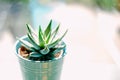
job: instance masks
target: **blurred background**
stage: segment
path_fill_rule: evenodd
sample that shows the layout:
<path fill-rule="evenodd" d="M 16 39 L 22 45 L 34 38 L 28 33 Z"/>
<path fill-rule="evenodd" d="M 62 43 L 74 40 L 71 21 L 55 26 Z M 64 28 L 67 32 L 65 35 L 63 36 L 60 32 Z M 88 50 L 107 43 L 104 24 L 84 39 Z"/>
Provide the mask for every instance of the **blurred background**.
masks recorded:
<path fill-rule="evenodd" d="M 120 0 L 0 0 L 0 23 L 1 21 L 0 28 L 0 35 L 4 32 L 8 31 L 15 38 L 17 36 L 21 36 L 25 34 L 25 24 L 30 23 L 30 24 L 35 26 L 36 27 L 41 24 L 42 25 L 44 26 L 50 19 L 52 19 L 57 22 L 59 23 L 62 21 L 57 21 L 54 19 L 53 18 L 62 16 L 62 13 L 66 13 L 68 9 L 66 8 L 71 8 L 70 12 L 74 12 L 73 14 L 70 14 L 69 12 L 70 17 L 68 18 L 71 19 L 71 15 L 76 15 L 74 13 L 77 13 L 76 11 L 80 10 L 72 11 L 72 8 L 74 8 L 76 9 L 80 7 L 84 8 L 89 11 L 90 9 L 91 11 L 91 12 L 95 13 L 95 15 L 100 11 L 105 12 L 111 14 L 112 12 L 113 16 L 117 11 L 119 14 L 120 6 Z M 52 13 L 56 13 L 54 12 L 58 13 L 56 15 L 52 15 Z M 81 14 L 79 14 L 75 16 L 79 16 Z M 62 12 L 60 11 L 62 8 Z M 66 10 L 64 9 L 65 7 L 66 9 Z M 66 15 L 68 14 L 63 14 Z M 65 15 L 64 17 L 66 18 Z M 85 18 L 87 18 L 86 16 Z M 58 11 L 55 11 L 56 10 Z"/>
<path fill-rule="evenodd" d="M 0 77 L 0 79 L 4 79 L 5 80 L 9 79 L 14 80 L 22 80 L 21 73 L 19 69 L 19 65 L 17 61 L 16 57 L 14 53 L 14 46 L 16 39 L 16 37 L 22 37 L 25 33 L 26 35 L 26 24 L 30 24 L 34 28 L 37 30 L 39 25 L 40 25 L 44 28 L 48 24 L 49 20 L 53 19 L 53 27 L 60 23 L 61 24 L 61 28 L 60 33 L 64 32 L 67 28 L 69 30 L 68 33 L 64 39 L 67 45 L 67 50 L 68 54 L 65 61 L 64 68 L 64 72 L 62 76 L 62 80 L 68 79 L 73 80 L 75 76 L 77 80 L 81 80 L 79 79 L 86 80 L 120 80 L 120 78 L 118 74 L 120 74 L 120 50 L 119 52 L 120 46 L 119 32 L 120 24 L 120 0 L 0 0 L 0 52 L 1 56 L 0 57 L 0 74 L 4 75 Z M 69 73 L 70 69 L 72 73 Z M 72 74 L 75 73 L 77 74 Z M 9 77 L 4 77 L 7 76 Z"/>

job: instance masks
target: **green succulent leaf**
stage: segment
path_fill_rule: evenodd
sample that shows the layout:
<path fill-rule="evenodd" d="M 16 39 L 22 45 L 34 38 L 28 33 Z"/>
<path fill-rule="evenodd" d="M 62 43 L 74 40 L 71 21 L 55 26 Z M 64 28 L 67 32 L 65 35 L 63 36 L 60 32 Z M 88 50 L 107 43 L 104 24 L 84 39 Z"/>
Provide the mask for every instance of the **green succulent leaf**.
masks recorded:
<path fill-rule="evenodd" d="M 61 43 L 57 46 L 59 47 L 56 47 L 55 52 L 54 50 L 52 54 L 55 54 L 59 52 L 65 48 L 67 46 L 63 43 Z"/>
<path fill-rule="evenodd" d="M 65 48 L 63 47 L 59 48 L 58 48 L 51 54 L 56 54 Z"/>
<path fill-rule="evenodd" d="M 43 49 L 39 51 L 41 52 L 40 53 L 44 55 L 48 54 L 50 50 L 49 49 L 47 46 Z"/>
<path fill-rule="evenodd" d="M 34 46 L 32 44 L 25 40 L 21 39 L 17 37 L 17 39 L 28 49 L 30 49 Z"/>
<path fill-rule="evenodd" d="M 57 34 L 60 26 L 59 24 L 58 27 L 53 31 L 52 36 L 51 43 L 53 41 Z"/>
<path fill-rule="evenodd" d="M 40 53 L 36 52 L 31 52 L 29 56 L 29 57 L 36 58 L 40 58 L 42 55 Z"/>
<path fill-rule="evenodd" d="M 26 24 L 26 26 L 29 34 L 30 32 L 31 36 L 32 34 L 36 36 L 37 38 L 37 34 L 29 24 Z"/>
<path fill-rule="evenodd" d="M 68 31 L 67 29 L 65 32 L 59 39 L 61 41 Z"/>
<path fill-rule="evenodd" d="M 36 33 L 33 29 L 29 24 L 26 24 L 28 33 L 35 42 L 38 43 L 37 37 L 38 37 Z"/>
<path fill-rule="evenodd" d="M 51 31 L 52 20 L 51 20 L 48 25 L 44 32 L 45 42 L 48 44 L 51 38 L 51 34 L 52 30 Z"/>
<path fill-rule="evenodd" d="M 41 48 L 39 46 L 34 40 L 30 34 L 27 34 L 31 44 L 35 47 L 35 49 L 39 50 Z"/>
<path fill-rule="evenodd" d="M 51 36 L 51 29 L 52 21 L 51 19 L 47 27 L 44 32 L 46 34 L 43 34 L 47 37 L 50 33 Z"/>
<path fill-rule="evenodd" d="M 46 44 L 48 44 L 51 38 L 51 31 L 46 38 Z"/>
<path fill-rule="evenodd" d="M 47 44 L 48 48 L 51 48 L 56 46 L 59 42 L 59 40 L 57 40 L 49 44 Z"/>
<path fill-rule="evenodd" d="M 63 38 L 66 34 L 68 31 L 67 29 L 66 31 L 60 38 L 53 42 L 47 45 L 49 49 L 50 48 L 55 47 Z"/>
<path fill-rule="evenodd" d="M 38 37 L 39 41 L 39 45 L 42 47 L 46 46 L 45 45 L 45 42 L 43 33 L 40 25 L 39 27 L 39 39 Z"/>

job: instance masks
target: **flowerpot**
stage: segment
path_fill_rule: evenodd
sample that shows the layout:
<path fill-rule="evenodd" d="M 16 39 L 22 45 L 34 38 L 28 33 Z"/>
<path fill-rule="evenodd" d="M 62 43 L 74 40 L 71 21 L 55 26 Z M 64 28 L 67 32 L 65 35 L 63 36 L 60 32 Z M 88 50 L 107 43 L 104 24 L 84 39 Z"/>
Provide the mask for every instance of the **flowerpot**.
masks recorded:
<path fill-rule="evenodd" d="M 66 54 L 66 49 L 64 49 L 62 57 L 58 59 L 46 61 L 35 61 L 29 60 L 24 58 L 18 54 L 18 49 L 20 48 L 21 44 L 18 40 L 15 45 L 16 50 L 16 54 L 18 58 L 20 65 L 23 77 L 23 80 L 60 80 L 61 72 L 64 59 L 64 57 Z M 27 39 L 26 35 L 25 37 L 23 37 L 21 38 L 27 40 Z"/>

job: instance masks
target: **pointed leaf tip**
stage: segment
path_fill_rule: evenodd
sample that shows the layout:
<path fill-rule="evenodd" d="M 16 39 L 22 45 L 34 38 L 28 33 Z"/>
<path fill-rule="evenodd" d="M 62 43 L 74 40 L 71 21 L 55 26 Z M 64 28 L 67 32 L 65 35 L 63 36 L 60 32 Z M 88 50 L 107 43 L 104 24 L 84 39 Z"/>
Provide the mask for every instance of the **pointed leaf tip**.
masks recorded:
<path fill-rule="evenodd" d="M 42 47 L 44 47 L 45 42 L 44 39 L 44 35 L 42 31 L 41 26 L 39 26 L 39 45 Z"/>
<path fill-rule="evenodd" d="M 51 34 L 51 32 L 52 20 L 51 20 L 45 30 L 45 33 L 44 31 L 46 38 L 50 32 Z"/>

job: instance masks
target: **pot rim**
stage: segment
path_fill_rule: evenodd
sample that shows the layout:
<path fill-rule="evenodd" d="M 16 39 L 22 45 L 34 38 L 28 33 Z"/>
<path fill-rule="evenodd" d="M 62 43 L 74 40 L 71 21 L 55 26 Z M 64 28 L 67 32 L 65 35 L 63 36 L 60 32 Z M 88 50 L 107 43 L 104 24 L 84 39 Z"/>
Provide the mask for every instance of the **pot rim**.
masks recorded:
<path fill-rule="evenodd" d="M 27 61 L 31 62 L 35 62 L 40 63 L 38 62 L 45 63 L 55 61 L 59 60 L 65 58 L 63 57 L 67 54 L 66 51 L 66 47 L 61 57 L 56 59 L 56 58 L 52 60 L 42 61 L 35 61 L 24 58 L 20 55 L 18 54 L 18 50 L 16 46 L 18 45 L 19 41 L 18 39 L 15 43 L 14 47 L 15 53 L 16 56 L 21 59 Z M 27 35 L 23 36 L 20 38 L 23 39 L 27 38 Z M 63 40 L 64 44 L 66 43 L 64 42 Z"/>

